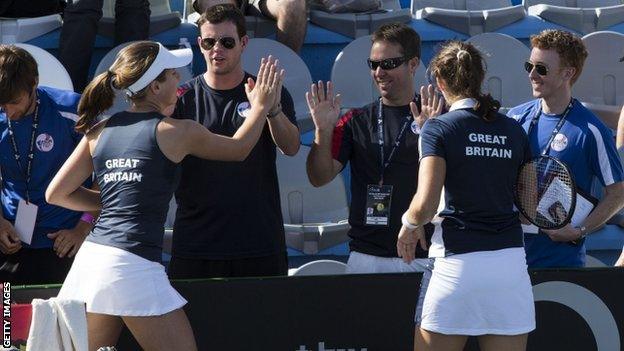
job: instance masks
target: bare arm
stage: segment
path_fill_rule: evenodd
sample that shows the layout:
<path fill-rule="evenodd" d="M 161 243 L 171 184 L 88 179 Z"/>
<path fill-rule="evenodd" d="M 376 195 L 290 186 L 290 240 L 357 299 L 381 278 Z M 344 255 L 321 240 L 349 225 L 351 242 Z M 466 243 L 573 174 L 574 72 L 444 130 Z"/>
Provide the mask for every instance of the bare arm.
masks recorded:
<path fill-rule="evenodd" d="M 256 82 L 249 78 L 245 87 L 248 98 L 252 107 L 249 115 L 241 126 L 232 137 L 215 134 L 193 121 L 187 120 L 176 120 L 168 118 L 158 125 L 157 141 L 161 149 L 169 159 L 175 162 L 179 162 L 188 154 L 207 159 L 227 161 L 243 161 L 249 154 L 258 141 L 266 121 L 266 115 L 275 97 L 276 91 L 281 88 L 284 71 L 277 71 L 277 63 L 263 58 Z"/>
<path fill-rule="evenodd" d="M 269 128 L 274 142 L 283 154 L 290 156 L 294 155 L 298 152 L 300 145 L 299 128 L 291 122 L 282 110 L 281 101 L 281 89 L 277 93 L 269 114 L 274 117 L 268 119 Z"/>
<path fill-rule="evenodd" d="M 306 165 L 307 174 L 311 184 L 316 187 L 324 185 L 331 181 L 341 170 L 343 165 L 332 157 L 331 149 L 333 130 L 339 117 L 340 107 L 340 96 L 333 97 L 333 83 L 327 82 L 327 93 L 324 88 L 323 84 L 320 80 L 318 84 L 312 84 L 310 92 L 306 92 L 306 98 L 315 126 L 315 139 L 310 152 L 307 158 Z"/>
<path fill-rule="evenodd" d="M 295 155 L 298 151 L 300 146 L 299 129 L 294 124 L 290 122 L 285 114 L 280 109 L 280 112 L 275 117 L 268 119 L 269 128 L 274 142 L 280 150 L 283 153 L 289 156 Z"/>
<path fill-rule="evenodd" d="M 87 137 L 84 137 L 64 164 L 52 180 L 46 191 L 46 201 L 51 204 L 63 207 L 77 211 L 97 211 L 101 209 L 100 192 L 81 186 L 84 182 L 93 172 L 93 165 L 88 143 Z"/>
<path fill-rule="evenodd" d="M 607 220 L 620 210 L 624 204 L 624 182 L 618 182 L 605 187 L 605 195 L 595 208 L 585 220 L 582 225 L 586 228 L 586 232 L 590 233 L 597 230 L 605 224 Z M 549 230 L 542 230 L 554 241 L 562 241 L 566 242 L 576 240 L 581 236 L 581 232 L 579 228 L 574 228 L 569 224 L 560 229 L 551 231 Z"/>
<path fill-rule="evenodd" d="M 623 147 L 624 147 L 624 106 L 623 106 L 621 111 L 619 117 L 617 125 L 616 144 L 616 146 L 618 150 Z"/>
<path fill-rule="evenodd" d="M 423 226 L 432 220 L 436 213 L 440 199 L 440 195 L 444 182 L 446 174 L 446 162 L 442 157 L 436 156 L 429 156 L 424 158 L 420 161 L 418 179 L 418 188 L 405 215 L 408 222 L 418 228 L 410 229 L 403 225 L 398 236 L 397 247 L 398 254 L 405 262 L 409 263 L 415 259 L 415 253 L 416 245 L 420 244 L 423 249 L 427 249 L 425 236 Z"/>

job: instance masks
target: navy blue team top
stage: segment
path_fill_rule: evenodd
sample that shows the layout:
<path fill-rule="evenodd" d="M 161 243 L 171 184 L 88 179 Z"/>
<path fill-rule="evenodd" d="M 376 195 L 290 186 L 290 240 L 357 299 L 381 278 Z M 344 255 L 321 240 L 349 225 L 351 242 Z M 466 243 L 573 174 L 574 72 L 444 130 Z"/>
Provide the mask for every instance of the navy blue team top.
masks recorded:
<path fill-rule="evenodd" d="M 525 132 L 516 122 L 499 113 L 494 121 L 487 122 L 477 115 L 473 108 L 475 101 L 470 98 L 454 103 L 449 112 L 426 122 L 421 133 L 420 142 L 421 159 L 430 156 L 436 156 L 444 158 L 446 162 L 446 177 L 444 185 L 445 209 L 438 214 L 442 219 L 441 223 L 436 224 L 429 253 L 429 257 L 444 257 L 449 255 L 492 250 L 523 246 L 523 236 L 518 214 L 514 207 L 514 188 L 520 166 L 530 158 L 530 149 Z"/>
<path fill-rule="evenodd" d="M 38 87 L 35 91 L 40 102 L 38 107 L 39 123 L 36 134 L 29 192 L 31 202 L 38 206 L 37 217 L 31 244 L 24 247 L 39 248 L 52 248 L 53 241 L 45 235 L 59 230 L 75 228 L 82 213 L 49 204 L 45 200 L 45 192 L 51 180 L 71 154 L 83 136 L 74 130 L 77 117 L 76 111 L 80 96 L 74 92 L 45 87 Z M 19 199 L 26 199 L 26 173 L 27 162 L 22 162 L 23 171 L 18 167 L 9 135 L 7 116 L 0 110 L 0 165 L 2 172 L 2 190 L 1 197 L 3 217 L 11 222 L 15 220 Z M 34 113 L 11 122 L 21 160 L 26 160 L 29 153 Z M 88 180 L 84 186 L 91 186 Z"/>
<path fill-rule="evenodd" d="M 169 202 L 172 197 L 176 184 L 175 180 L 177 164 L 168 159 L 159 148 L 156 138 L 156 127 L 165 116 L 155 112 L 141 113 L 120 112 L 111 117 L 101 133 L 93 155 L 94 170 L 101 192 L 102 210 L 98 221 L 86 240 L 96 243 L 120 248 L 152 261 L 161 262 L 164 228 Z"/>

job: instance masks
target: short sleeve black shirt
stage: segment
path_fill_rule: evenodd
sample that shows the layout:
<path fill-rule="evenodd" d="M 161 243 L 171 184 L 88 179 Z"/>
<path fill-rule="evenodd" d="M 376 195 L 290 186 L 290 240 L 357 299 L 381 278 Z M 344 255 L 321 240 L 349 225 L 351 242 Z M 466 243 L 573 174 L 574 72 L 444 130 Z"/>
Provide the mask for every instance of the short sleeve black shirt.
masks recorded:
<path fill-rule="evenodd" d="M 341 117 L 334 130 L 332 145 L 333 157 L 345 167 L 349 162 L 351 169 L 351 203 L 349 221 L 351 228 L 349 235 L 352 239 L 350 246 L 351 250 L 371 255 L 385 257 L 397 257 L 396 246 L 397 238 L 401 225 L 401 216 L 407 209 L 416 191 L 418 170 L 418 136 L 411 120 L 389 165 L 384 172 L 384 185 L 393 185 L 389 222 L 389 226 L 378 226 L 366 225 L 365 219 L 367 188 L 368 184 L 378 184 L 381 178 L 381 152 L 377 134 L 378 128 L 377 113 L 380 103 L 376 101 L 360 109 L 352 109 Z M 392 144 L 396 139 L 407 118 L 411 113 L 408 105 L 397 107 L 383 105 L 384 153 L 386 160 L 392 149 Z M 428 255 L 418 247 L 415 256 L 422 258 Z M 429 237 L 433 229 L 429 224 L 426 228 Z"/>
<path fill-rule="evenodd" d="M 257 144 L 244 162 L 229 162 L 205 160 L 188 155 L 182 162 L 180 184 L 176 193 L 178 208 L 174 225 L 172 253 L 175 257 L 209 259 L 231 259 L 266 256 L 286 251 L 276 168 L 276 149 L 267 124 Z M 203 77 L 199 76 L 181 86 L 177 105 L 173 117 L 181 119 L 194 119 L 214 133 L 232 137 L 242 124 L 250 106 L 243 85 L 251 75 L 246 74 L 241 84 L 231 90 L 216 90 L 209 87 Z M 284 114 L 296 125 L 293 101 L 289 93 L 283 88 L 281 104 Z"/>

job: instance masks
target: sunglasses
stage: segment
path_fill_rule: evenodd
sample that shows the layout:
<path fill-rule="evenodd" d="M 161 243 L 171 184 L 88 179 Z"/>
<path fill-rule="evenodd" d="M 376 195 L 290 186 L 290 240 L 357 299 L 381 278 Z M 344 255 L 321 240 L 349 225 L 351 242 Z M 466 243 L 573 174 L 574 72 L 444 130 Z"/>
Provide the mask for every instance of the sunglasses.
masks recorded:
<path fill-rule="evenodd" d="M 367 59 L 367 63 L 370 69 L 374 71 L 379 67 L 384 70 L 390 70 L 394 69 L 398 67 L 411 58 L 405 57 L 398 57 L 396 58 L 391 58 L 380 60 L 375 60 Z"/>
<path fill-rule="evenodd" d="M 534 67 L 539 76 L 545 76 L 547 75 L 549 70 L 548 69 L 545 65 L 541 64 L 534 64 L 528 61 L 527 60 L 524 64 L 524 68 L 526 72 L 530 74 L 533 71 Z"/>
<path fill-rule="evenodd" d="M 232 37 L 225 37 L 215 38 L 205 37 L 207 38 L 202 38 L 200 42 L 201 47 L 205 50 L 209 50 L 211 49 L 216 45 L 217 41 L 225 48 L 227 49 L 231 49 L 235 47 L 236 45 L 236 39 Z"/>

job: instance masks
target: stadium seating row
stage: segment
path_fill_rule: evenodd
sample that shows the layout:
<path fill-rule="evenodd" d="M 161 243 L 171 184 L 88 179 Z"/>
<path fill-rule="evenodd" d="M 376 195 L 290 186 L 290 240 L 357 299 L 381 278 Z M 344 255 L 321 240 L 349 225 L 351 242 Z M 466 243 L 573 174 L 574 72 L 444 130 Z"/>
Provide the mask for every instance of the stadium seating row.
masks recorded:
<path fill-rule="evenodd" d="M 329 13 L 317 10 L 310 10 L 309 21 L 319 26 L 352 38 L 368 35 L 382 24 L 390 22 L 408 22 L 412 20 L 425 20 L 464 34 L 471 35 L 494 31 L 530 16 L 534 16 L 584 34 L 604 30 L 624 22 L 624 5 L 621 0 L 523 0 L 522 5 L 512 5 L 511 0 L 412 0 L 410 9 L 402 9 L 399 0 L 383 0 L 379 11 L 372 13 Z M 0 19 L 0 43 L 24 42 L 60 27 L 62 23 L 59 14 L 35 18 L 9 19 Z M 197 18 L 197 14 L 189 14 L 189 1 L 185 1 L 183 13 L 172 11 L 168 0 L 151 0 L 151 12 L 150 36 L 178 26 L 183 21 L 192 21 Z M 274 22 L 263 17 L 246 16 L 249 37 L 264 37 L 275 33 L 276 29 Z M 99 28 L 99 34 L 112 38 L 114 30 L 114 0 L 104 0 L 103 15 Z"/>

